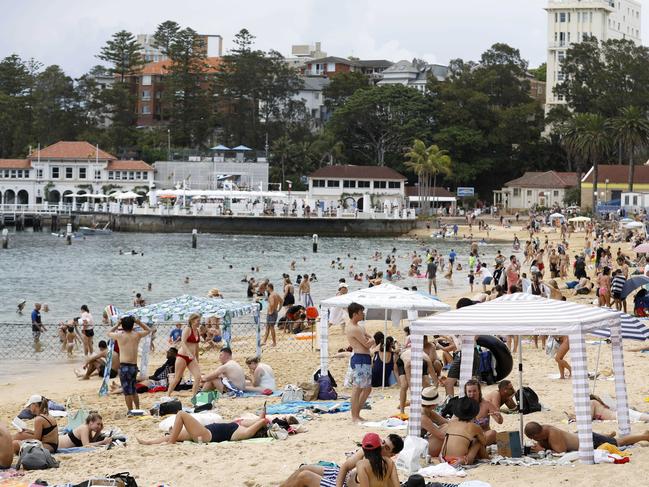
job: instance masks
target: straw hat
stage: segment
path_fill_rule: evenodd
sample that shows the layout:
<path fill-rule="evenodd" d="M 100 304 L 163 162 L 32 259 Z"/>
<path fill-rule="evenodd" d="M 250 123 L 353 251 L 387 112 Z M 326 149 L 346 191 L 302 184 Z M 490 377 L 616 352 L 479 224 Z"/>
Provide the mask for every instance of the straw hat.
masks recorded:
<path fill-rule="evenodd" d="M 424 406 L 432 406 L 438 404 L 439 394 L 435 386 L 430 386 L 423 389 L 422 394 L 422 399 L 421 404 Z"/>

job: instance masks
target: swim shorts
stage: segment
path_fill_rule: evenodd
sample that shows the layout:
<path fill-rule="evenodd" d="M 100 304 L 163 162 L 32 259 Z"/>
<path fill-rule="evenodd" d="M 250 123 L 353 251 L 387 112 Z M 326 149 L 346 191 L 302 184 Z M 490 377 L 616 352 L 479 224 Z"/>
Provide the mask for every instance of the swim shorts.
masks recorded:
<path fill-rule="evenodd" d="M 137 377 L 138 369 L 137 365 L 128 363 L 120 363 L 119 373 L 120 381 L 124 395 L 134 395 L 137 393 L 136 388 L 136 381 Z"/>
<path fill-rule="evenodd" d="M 32 331 L 33 339 L 36 341 L 40 340 L 41 332 L 40 330 L 38 331 Z"/>
<path fill-rule="evenodd" d="M 267 320 L 266 322 L 267 326 L 275 326 L 276 322 L 277 322 L 278 314 L 276 311 L 275 313 L 271 313 L 267 314 Z"/>
<path fill-rule="evenodd" d="M 596 449 L 600 446 L 605 443 L 608 443 L 615 446 L 618 446 L 617 441 L 613 438 L 609 437 L 596 433 L 592 432 L 593 442 L 593 447 Z"/>
<path fill-rule="evenodd" d="M 336 483 L 338 475 L 340 471 L 340 467 L 335 466 L 333 467 L 324 467 L 324 470 L 322 478 L 320 482 L 320 487 L 336 487 Z M 346 482 L 344 482 L 342 486 L 346 487 Z"/>
<path fill-rule="evenodd" d="M 219 442 L 230 441 L 233 434 L 238 428 L 240 426 L 236 423 L 232 422 L 233 423 L 215 423 L 209 424 L 205 426 L 211 433 L 211 438 L 210 442 Z"/>
<path fill-rule="evenodd" d="M 351 380 L 351 384 L 353 387 L 366 388 L 371 388 L 371 378 L 372 374 L 371 365 L 371 358 L 369 354 L 355 354 L 350 357 Z"/>
<path fill-rule="evenodd" d="M 454 355 L 453 361 L 450 368 L 448 372 L 448 377 L 451 378 L 458 379 L 459 381 L 460 376 L 461 356 L 461 352 L 456 352 Z M 473 365 L 472 376 L 476 376 L 478 372 L 479 368 L 479 357 L 478 353 L 474 352 L 473 357 Z"/>
<path fill-rule="evenodd" d="M 92 329 L 87 329 L 83 331 L 86 337 L 90 338 L 94 336 L 94 330 Z"/>
<path fill-rule="evenodd" d="M 105 372 L 105 365 L 103 364 L 98 367 L 99 377 L 103 377 Z M 112 379 L 116 378 L 118 374 L 117 370 L 111 368 L 109 375 L 110 378 Z"/>

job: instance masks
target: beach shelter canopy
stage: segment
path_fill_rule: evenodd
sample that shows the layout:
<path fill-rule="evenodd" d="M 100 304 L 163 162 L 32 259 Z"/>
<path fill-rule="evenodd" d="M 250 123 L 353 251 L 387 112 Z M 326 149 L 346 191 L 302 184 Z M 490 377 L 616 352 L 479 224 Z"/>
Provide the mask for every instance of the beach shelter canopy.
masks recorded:
<path fill-rule="evenodd" d="M 558 213 L 554 213 L 550 215 L 550 219 L 565 219 L 565 216 L 562 214 Z"/>
<path fill-rule="evenodd" d="M 460 335 L 462 344 L 462 356 L 460 376 L 460 391 L 463 391 L 464 383 L 471 377 L 474 351 L 474 337 L 478 335 L 568 335 L 570 339 L 573 393 L 578 430 L 580 460 L 585 463 L 594 463 L 591 416 L 585 343 L 584 337 L 588 333 L 605 328 L 609 329 L 612 344 L 618 419 L 621 435 L 629 434 L 630 428 L 620 325 L 620 314 L 607 309 L 549 299 L 525 293 L 516 293 L 485 302 L 414 321 L 410 326 L 412 350 L 411 406 L 409 424 L 409 435 L 419 436 L 421 422 L 421 403 L 423 336 L 437 334 Z"/>
<path fill-rule="evenodd" d="M 369 311 L 379 310 L 383 311 L 385 317 L 389 316 L 393 322 L 399 322 L 403 317 L 403 311 L 407 313 L 409 319 L 416 319 L 418 311 L 425 311 L 431 313 L 447 311 L 451 309 L 449 305 L 413 291 L 409 291 L 389 283 L 384 283 L 380 285 L 355 291 L 342 295 L 329 298 L 320 302 L 322 309 L 320 325 L 320 341 L 321 373 L 326 374 L 328 369 L 328 310 L 332 308 L 347 308 L 353 301 L 362 305 Z"/>
<path fill-rule="evenodd" d="M 649 329 L 644 321 L 638 318 L 625 313 L 620 313 L 621 325 L 621 337 L 624 339 L 643 341 L 649 339 Z M 610 328 L 602 328 L 590 332 L 591 334 L 603 337 L 609 338 L 611 334 L 610 332 Z M 646 278 L 649 282 L 649 278 Z"/>
<path fill-rule="evenodd" d="M 583 216 L 579 216 L 571 218 L 567 221 L 572 222 L 590 222 L 591 220 L 591 218 Z"/>
<path fill-rule="evenodd" d="M 212 317 L 225 318 L 227 314 L 231 318 L 247 314 L 252 314 L 258 307 L 252 303 L 245 303 L 205 297 L 200 297 L 188 295 L 183 295 L 143 307 L 131 309 L 126 314 L 135 316 L 146 322 L 153 323 L 186 321 L 191 313 L 200 313 L 204 319 Z"/>
<path fill-rule="evenodd" d="M 238 146 L 233 148 L 232 151 L 251 151 L 252 149 L 244 145 L 240 145 Z"/>
<path fill-rule="evenodd" d="M 231 149 L 221 144 L 217 145 L 217 146 L 210 148 L 210 150 L 219 151 L 230 151 Z"/>
<path fill-rule="evenodd" d="M 644 228 L 644 224 L 641 222 L 634 221 L 624 224 L 624 228 L 629 229 L 633 229 Z"/>

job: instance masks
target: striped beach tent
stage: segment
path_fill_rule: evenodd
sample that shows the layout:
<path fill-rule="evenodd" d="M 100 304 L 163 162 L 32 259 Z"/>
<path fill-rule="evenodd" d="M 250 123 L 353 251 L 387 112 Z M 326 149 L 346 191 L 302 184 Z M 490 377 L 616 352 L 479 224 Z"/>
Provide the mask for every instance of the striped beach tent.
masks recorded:
<path fill-rule="evenodd" d="M 460 370 L 460 391 L 463 391 L 463 385 L 471 377 L 474 351 L 474 337 L 478 335 L 566 335 L 570 337 L 573 393 L 579 440 L 579 458 L 584 463 L 594 463 L 591 417 L 585 335 L 604 328 L 610 330 L 617 403 L 617 414 L 621 436 L 628 435 L 630 430 L 622 344 L 620 313 L 607 309 L 564 301 L 553 300 L 525 293 L 516 293 L 496 299 L 414 321 L 410 326 L 412 350 L 411 355 L 411 403 L 409 426 L 409 436 L 419 436 L 421 421 L 421 404 L 423 336 L 436 334 L 457 335 L 461 337 L 462 358 Z M 522 366 L 518 375 L 522 385 Z"/>
<path fill-rule="evenodd" d="M 642 341 L 649 339 L 649 329 L 644 321 L 637 317 L 632 316 L 626 313 L 619 313 L 621 321 L 621 335 L 623 339 L 626 339 Z M 602 328 L 589 332 L 594 335 L 609 338 L 610 336 L 610 329 L 606 328 Z"/>

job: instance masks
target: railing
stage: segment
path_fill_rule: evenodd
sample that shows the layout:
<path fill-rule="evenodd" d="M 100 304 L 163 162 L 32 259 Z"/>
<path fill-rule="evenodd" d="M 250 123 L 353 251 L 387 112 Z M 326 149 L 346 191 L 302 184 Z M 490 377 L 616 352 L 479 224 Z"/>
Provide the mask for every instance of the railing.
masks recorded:
<path fill-rule="evenodd" d="M 31 323 L 8 323 L 0 323 L 0 331 L 2 338 L 0 342 L 0 354 L 8 360 L 43 361 L 54 359 L 82 359 L 84 355 L 81 339 L 85 337 L 76 328 L 74 333 L 79 340 L 75 340 L 72 352 L 68 353 L 65 343 L 65 337 L 60 324 L 44 324 L 45 330 L 37 340 L 33 335 Z M 303 334 L 297 335 L 276 327 L 277 348 L 286 351 L 316 352 L 315 322 L 303 322 Z M 254 356 L 257 352 L 257 339 L 258 325 L 253 321 L 232 323 L 230 329 L 231 338 L 229 344 L 237 356 Z M 157 361 L 172 346 L 179 347 L 170 341 L 170 331 L 175 328 L 175 324 L 159 324 L 154 326 L 155 331 L 152 342 L 151 352 Z M 210 334 L 202 336 L 199 346 L 202 354 L 218 351 L 223 345 L 225 341 L 204 340 Z M 94 327 L 93 347 L 97 353 L 99 340 L 108 340 L 107 335 L 111 326 L 101 324 Z M 260 338 L 263 338 L 265 333 L 265 316 L 262 315 L 259 327 Z M 221 326 L 221 335 L 226 336 L 225 328 Z"/>
<path fill-rule="evenodd" d="M 4 204 L 0 205 L 0 213 L 3 214 L 70 214 L 72 210 L 71 205 L 65 205 L 42 203 L 44 204 Z"/>

